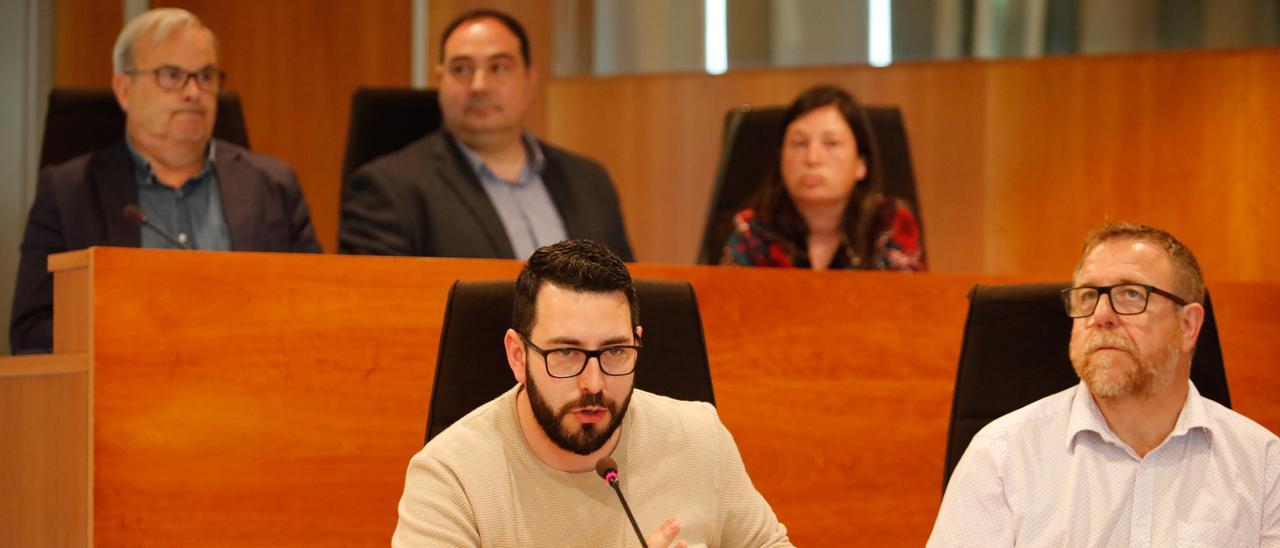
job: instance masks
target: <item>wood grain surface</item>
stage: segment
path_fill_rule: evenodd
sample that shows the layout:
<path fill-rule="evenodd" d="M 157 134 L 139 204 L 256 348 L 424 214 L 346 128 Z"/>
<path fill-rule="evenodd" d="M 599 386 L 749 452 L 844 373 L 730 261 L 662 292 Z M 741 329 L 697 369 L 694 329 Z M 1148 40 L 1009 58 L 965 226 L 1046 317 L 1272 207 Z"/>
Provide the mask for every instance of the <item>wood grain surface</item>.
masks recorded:
<path fill-rule="evenodd" d="M 392 532 L 407 460 L 420 448 L 447 290 L 455 279 L 513 278 L 520 265 L 512 261 L 457 260 L 198 252 L 94 248 L 95 539 L 104 545 L 384 546 Z M 1027 280 L 970 275 L 827 272 L 640 264 L 632 269 L 636 277 L 690 280 L 698 293 L 719 407 L 754 480 L 801 546 L 919 546 L 927 536 L 940 501 L 942 461 L 967 293 L 972 284 Z M 1280 431 L 1279 379 L 1270 370 L 1270 360 L 1280 349 L 1279 288 L 1275 284 L 1227 283 L 1212 285 L 1235 407 L 1274 431 Z"/>

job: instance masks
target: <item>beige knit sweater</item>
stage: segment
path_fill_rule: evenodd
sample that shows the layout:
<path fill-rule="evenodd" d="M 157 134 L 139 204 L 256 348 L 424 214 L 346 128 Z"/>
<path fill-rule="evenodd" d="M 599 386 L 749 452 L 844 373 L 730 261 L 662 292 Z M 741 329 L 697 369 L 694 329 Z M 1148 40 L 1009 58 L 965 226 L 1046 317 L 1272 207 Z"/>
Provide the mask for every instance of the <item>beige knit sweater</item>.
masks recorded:
<path fill-rule="evenodd" d="M 568 473 L 549 468 L 534 456 L 519 430 L 515 406 L 519 385 L 467 415 L 431 441 L 410 462 L 392 546 L 481 546 L 504 547 L 547 546 L 581 547 L 632 546 L 640 545 L 612 489 L 593 472 Z M 652 534 L 666 518 L 673 516 L 683 525 L 678 539 L 692 545 L 735 547 L 790 546 L 786 530 L 748 478 L 734 441 L 710 404 L 680 401 L 636 390 L 621 428 L 621 438 L 612 456 L 618 463 L 622 489 L 644 535 Z"/>

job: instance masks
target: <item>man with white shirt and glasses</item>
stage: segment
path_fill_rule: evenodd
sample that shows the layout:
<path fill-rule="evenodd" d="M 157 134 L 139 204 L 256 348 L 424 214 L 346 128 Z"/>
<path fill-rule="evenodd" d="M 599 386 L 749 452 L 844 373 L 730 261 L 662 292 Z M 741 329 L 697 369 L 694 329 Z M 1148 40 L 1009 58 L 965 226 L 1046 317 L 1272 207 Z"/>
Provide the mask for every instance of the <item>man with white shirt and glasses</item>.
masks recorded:
<path fill-rule="evenodd" d="M 1148 226 L 1118 223 L 1105 226 L 1088 235 L 1072 286 L 1062 292 L 1065 311 L 1073 320 L 1069 357 L 1082 382 L 991 422 L 974 437 L 950 480 L 928 546 L 960 546 L 1280 546 L 1280 438 L 1244 416 L 1200 395 L 1189 379 L 1191 360 L 1205 315 L 1203 278 L 1194 255 L 1171 234 Z"/>

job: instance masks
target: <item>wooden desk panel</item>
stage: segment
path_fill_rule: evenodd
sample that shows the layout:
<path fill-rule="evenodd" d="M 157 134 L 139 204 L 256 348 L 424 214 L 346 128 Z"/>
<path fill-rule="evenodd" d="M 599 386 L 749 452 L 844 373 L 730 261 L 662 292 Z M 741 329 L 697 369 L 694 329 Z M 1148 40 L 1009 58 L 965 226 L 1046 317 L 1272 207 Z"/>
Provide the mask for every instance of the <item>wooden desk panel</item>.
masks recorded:
<path fill-rule="evenodd" d="M 395 526 L 397 505 L 408 459 L 421 447 L 445 298 L 454 278 L 510 278 L 519 270 L 515 262 L 485 261 L 445 264 L 435 260 L 210 253 L 154 252 L 143 260 L 132 250 L 95 249 L 97 292 L 96 538 L 107 545 L 146 543 L 168 546 L 186 544 L 195 539 L 221 545 L 385 545 Z"/>
<path fill-rule="evenodd" d="M 384 546 L 393 530 L 406 462 L 420 448 L 447 290 L 455 279 L 512 278 L 520 268 L 517 262 L 188 252 L 99 248 L 91 251 L 93 316 L 91 336 L 94 421 L 93 538 L 104 545 Z M 802 546 L 920 546 L 927 536 L 940 501 L 942 463 L 952 387 L 967 303 L 965 296 L 972 284 L 1027 281 L 986 276 L 795 271 L 635 264 L 634 276 L 691 280 L 698 293 L 721 416 L 735 436 L 753 480 Z M 1212 285 L 1236 408 L 1280 432 L 1280 407 L 1272 396 L 1280 384 L 1268 364 L 1280 351 L 1280 285 L 1243 283 Z"/>

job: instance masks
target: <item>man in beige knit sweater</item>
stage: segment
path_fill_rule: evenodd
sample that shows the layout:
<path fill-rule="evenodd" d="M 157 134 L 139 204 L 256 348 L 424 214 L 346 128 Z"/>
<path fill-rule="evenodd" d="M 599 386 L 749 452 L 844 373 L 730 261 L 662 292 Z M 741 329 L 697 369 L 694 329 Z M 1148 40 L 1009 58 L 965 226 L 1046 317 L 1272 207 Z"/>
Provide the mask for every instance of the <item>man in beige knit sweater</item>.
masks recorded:
<path fill-rule="evenodd" d="M 604 245 L 575 239 L 544 247 L 535 252 L 517 279 L 512 325 L 504 339 L 508 362 L 517 384 L 509 391 L 473 411 L 430 441 L 410 462 L 393 546 L 632 546 L 640 544 L 614 492 L 594 471 L 601 457 L 613 457 L 621 473 L 620 484 L 649 547 L 686 546 L 790 546 L 786 530 L 751 483 L 732 438 L 709 403 L 679 401 L 634 389 L 634 373 L 642 335 L 633 283 L 624 263 Z"/>

